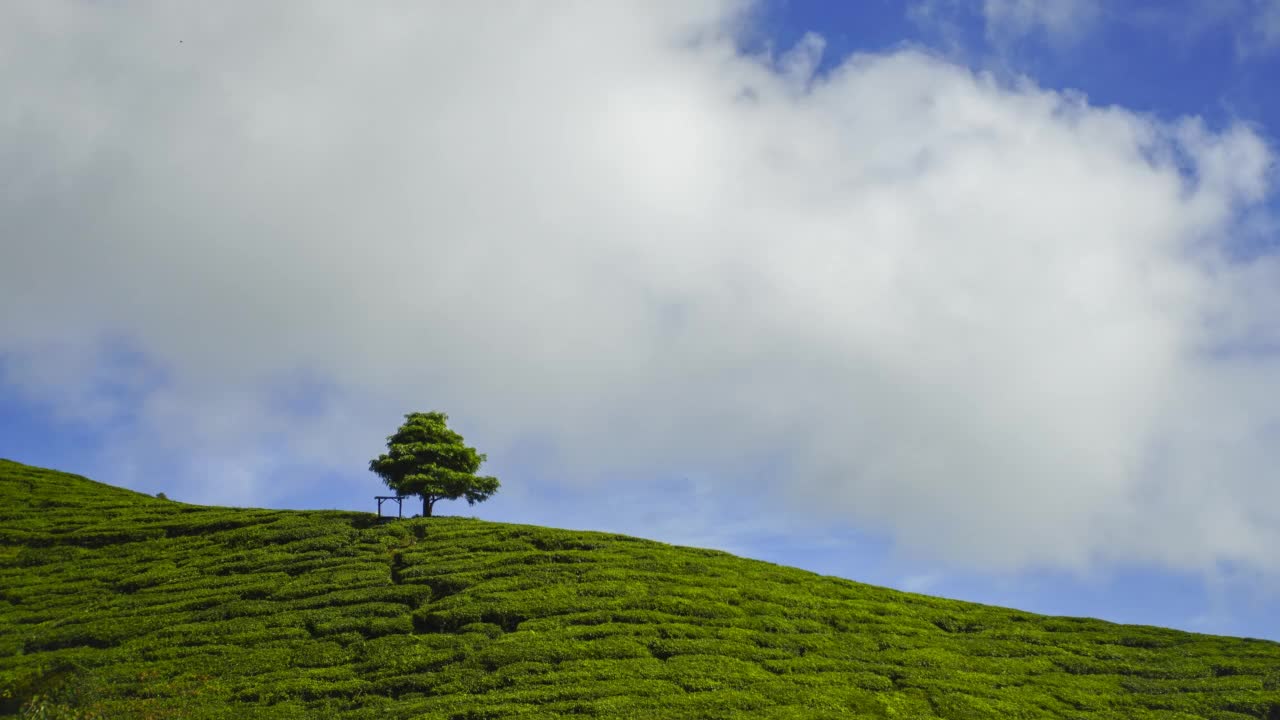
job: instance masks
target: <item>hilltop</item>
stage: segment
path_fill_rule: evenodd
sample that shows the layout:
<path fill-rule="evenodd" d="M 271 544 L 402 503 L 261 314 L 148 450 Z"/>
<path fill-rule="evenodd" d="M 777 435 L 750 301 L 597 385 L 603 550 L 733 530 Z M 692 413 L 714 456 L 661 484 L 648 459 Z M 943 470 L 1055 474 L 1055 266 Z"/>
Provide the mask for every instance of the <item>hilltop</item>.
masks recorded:
<path fill-rule="evenodd" d="M 1280 720 L 1280 644 L 1036 614 L 891 590 L 710 551 L 614 535 L 444 517 L 377 523 L 371 513 L 205 507 L 158 499 L 60 472 L 0 460 L 0 714 L 19 714 L 35 695 L 45 699 L 45 717 L 162 718 L 548 718 L 570 716 L 621 718 L 1192 718 Z"/>

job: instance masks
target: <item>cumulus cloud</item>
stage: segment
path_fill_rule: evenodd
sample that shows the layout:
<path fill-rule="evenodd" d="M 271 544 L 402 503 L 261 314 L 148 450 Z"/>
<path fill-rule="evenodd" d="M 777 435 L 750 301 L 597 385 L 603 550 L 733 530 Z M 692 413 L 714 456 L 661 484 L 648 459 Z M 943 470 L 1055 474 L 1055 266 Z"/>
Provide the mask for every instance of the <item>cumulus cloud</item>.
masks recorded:
<path fill-rule="evenodd" d="M 1145 562 L 1194 571 L 1228 561 L 1276 573 L 1280 522 L 1275 409 L 1279 365 L 1270 346 L 1280 270 L 1269 256 L 1233 263 L 1224 251 L 1249 209 L 1267 194 L 1273 156 L 1249 127 L 1206 128 L 1192 119 L 1169 124 L 1024 81 L 1010 86 L 914 50 L 853 57 L 815 78 L 822 41 L 812 36 L 780 58 L 744 55 L 733 42 L 749 8 L 723 2 L 533 4 L 497 13 L 485 5 L 212 4 L 37 2 L 0 8 L 1 157 L 10 174 L 0 213 L 6 232 L 0 274 L 0 354 L 15 359 L 5 379 L 56 406 L 75 409 L 105 339 L 125 337 L 164 381 L 134 383 L 129 422 L 116 426 L 111 457 L 143 474 L 163 457 L 183 459 L 172 475 L 211 502 L 269 502 L 305 480 L 275 477 L 281 464 L 361 469 L 405 411 L 440 408 L 500 466 L 514 447 L 539 446 L 543 472 L 570 488 L 623 487 L 641 495 L 647 479 L 697 471 L 700 497 L 759 498 L 774 523 L 848 522 L 887 534 L 908 551 L 978 569 L 1087 568 L 1106 562 Z M 299 372 L 325 386 L 325 402 L 302 410 L 272 390 Z"/>

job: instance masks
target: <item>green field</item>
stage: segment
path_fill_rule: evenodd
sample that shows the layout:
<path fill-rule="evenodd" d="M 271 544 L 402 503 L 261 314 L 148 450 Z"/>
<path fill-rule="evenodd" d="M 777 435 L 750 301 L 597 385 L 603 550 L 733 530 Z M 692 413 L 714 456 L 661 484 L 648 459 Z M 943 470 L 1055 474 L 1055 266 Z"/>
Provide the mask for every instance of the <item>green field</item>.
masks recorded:
<path fill-rule="evenodd" d="M 614 535 L 444 517 L 376 523 L 371 513 L 210 508 L 159 499 L 62 473 L 0 460 L 0 715 L 54 718 L 555 718 L 1153 718 L 1280 719 L 1280 643 L 1049 616 L 901 592 L 710 551 Z"/>

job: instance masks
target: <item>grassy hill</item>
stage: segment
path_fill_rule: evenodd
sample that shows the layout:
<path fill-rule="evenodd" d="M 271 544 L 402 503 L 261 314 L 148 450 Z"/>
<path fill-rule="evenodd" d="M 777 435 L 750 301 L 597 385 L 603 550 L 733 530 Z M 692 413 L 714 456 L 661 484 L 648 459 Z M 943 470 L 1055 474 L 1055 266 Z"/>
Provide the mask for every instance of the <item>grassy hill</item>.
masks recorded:
<path fill-rule="evenodd" d="M 203 507 L 158 499 L 73 476 L 0 459 L 0 714 L 54 718 L 547 718 L 572 716 L 622 718 L 1152 718 L 1280 719 L 1280 644 L 1081 619 L 1051 617 L 900 592 L 708 551 L 613 535 L 443 517 L 377 524 L 369 513 Z"/>

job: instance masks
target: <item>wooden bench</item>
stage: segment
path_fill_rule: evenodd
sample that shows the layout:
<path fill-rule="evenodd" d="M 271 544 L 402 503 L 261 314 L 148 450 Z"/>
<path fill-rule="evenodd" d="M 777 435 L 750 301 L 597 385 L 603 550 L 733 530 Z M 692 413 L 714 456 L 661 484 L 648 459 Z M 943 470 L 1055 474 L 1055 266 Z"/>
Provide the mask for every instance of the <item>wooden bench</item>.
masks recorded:
<path fill-rule="evenodd" d="M 379 520 L 387 520 L 394 519 L 390 516 L 384 516 L 382 512 L 382 506 L 385 501 L 396 501 L 398 510 L 397 518 L 403 518 L 403 511 L 402 504 L 405 496 L 374 496 L 377 503 Z"/>

